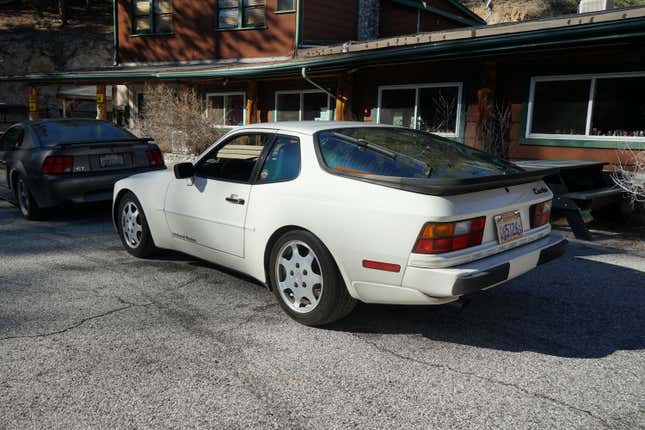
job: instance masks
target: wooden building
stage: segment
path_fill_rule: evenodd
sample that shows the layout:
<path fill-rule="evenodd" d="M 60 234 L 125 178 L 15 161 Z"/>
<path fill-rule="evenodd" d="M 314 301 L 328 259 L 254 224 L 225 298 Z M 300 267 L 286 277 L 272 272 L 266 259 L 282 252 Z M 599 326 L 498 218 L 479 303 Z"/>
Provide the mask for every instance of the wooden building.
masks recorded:
<path fill-rule="evenodd" d="M 472 146 L 484 146 L 491 133 L 505 133 L 510 142 L 509 155 L 515 159 L 579 159 L 615 162 L 624 147 L 645 150 L 645 8 L 630 8 L 490 26 L 455 0 L 326 0 L 116 0 L 115 66 L 98 70 L 64 71 L 55 74 L 0 77 L 4 80 L 28 82 L 35 88 L 50 84 L 98 84 L 99 94 L 106 84 L 114 84 L 114 104 L 127 105 L 134 115 L 145 99 L 144 84 L 161 82 L 195 89 L 205 97 L 204 111 L 215 127 L 233 127 L 250 123 L 289 120 L 356 120 L 390 124 L 432 131 Z"/>

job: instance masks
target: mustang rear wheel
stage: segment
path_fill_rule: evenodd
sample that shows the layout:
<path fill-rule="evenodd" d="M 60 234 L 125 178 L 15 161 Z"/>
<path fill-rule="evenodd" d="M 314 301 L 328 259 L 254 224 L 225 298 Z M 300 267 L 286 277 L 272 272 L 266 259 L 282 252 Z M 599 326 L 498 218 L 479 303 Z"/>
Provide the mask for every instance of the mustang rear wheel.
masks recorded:
<path fill-rule="evenodd" d="M 18 175 L 14 184 L 17 203 L 22 215 L 29 220 L 39 220 L 43 215 L 43 211 L 38 206 L 30 191 L 24 176 Z"/>
<path fill-rule="evenodd" d="M 331 323 L 344 317 L 351 312 L 356 302 L 348 293 L 338 269 L 331 255 L 324 245 L 311 233 L 304 231 L 291 231 L 280 237 L 273 247 L 270 258 L 270 279 L 273 290 L 281 306 L 293 319 L 304 324 L 315 326 Z"/>
<path fill-rule="evenodd" d="M 150 232 L 144 212 L 140 203 L 134 194 L 128 192 L 119 200 L 118 211 L 117 226 L 121 240 L 124 246 L 129 253 L 137 257 L 144 258 L 152 255 L 158 250 L 155 246 Z"/>

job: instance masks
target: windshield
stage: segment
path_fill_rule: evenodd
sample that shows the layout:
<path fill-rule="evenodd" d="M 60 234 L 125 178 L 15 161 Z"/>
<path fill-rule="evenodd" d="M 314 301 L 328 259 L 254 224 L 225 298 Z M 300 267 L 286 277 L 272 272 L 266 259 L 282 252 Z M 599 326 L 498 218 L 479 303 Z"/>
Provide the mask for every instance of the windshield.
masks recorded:
<path fill-rule="evenodd" d="M 322 131 L 317 134 L 318 145 L 325 165 L 329 168 L 339 172 L 413 178 L 461 179 L 519 173 L 524 170 L 514 165 L 496 158 L 488 154 L 438 136 L 409 129 L 378 127 L 357 127 Z"/>
<path fill-rule="evenodd" d="M 62 143 L 75 142 L 102 141 L 135 138 L 135 136 L 124 130 L 110 123 L 101 121 L 81 119 L 77 120 L 45 121 L 33 124 L 32 127 L 38 137 L 39 141 L 42 146 L 49 146 Z"/>

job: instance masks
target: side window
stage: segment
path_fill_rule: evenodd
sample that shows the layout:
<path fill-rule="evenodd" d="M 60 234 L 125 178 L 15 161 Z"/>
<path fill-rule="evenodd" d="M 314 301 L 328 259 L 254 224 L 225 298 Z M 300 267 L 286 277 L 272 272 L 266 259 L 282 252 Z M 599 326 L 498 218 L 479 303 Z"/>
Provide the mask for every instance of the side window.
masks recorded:
<path fill-rule="evenodd" d="M 196 175 L 211 179 L 217 179 L 236 182 L 250 182 L 255 167 L 261 155 L 264 148 L 271 140 L 274 135 L 258 133 L 260 134 L 249 134 L 237 135 L 223 145 L 215 149 L 200 160 L 196 167 Z"/>
<path fill-rule="evenodd" d="M 291 180 L 296 178 L 299 174 L 300 170 L 300 150 L 299 139 L 295 137 L 285 136 L 279 136 L 275 141 L 268 155 L 260 172 L 259 182 L 262 183 Z"/>
<path fill-rule="evenodd" d="M 10 151 L 16 149 L 22 142 L 24 134 L 24 131 L 21 127 L 17 126 L 9 129 L 5 133 L 2 137 L 0 148 L 5 151 Z"/>

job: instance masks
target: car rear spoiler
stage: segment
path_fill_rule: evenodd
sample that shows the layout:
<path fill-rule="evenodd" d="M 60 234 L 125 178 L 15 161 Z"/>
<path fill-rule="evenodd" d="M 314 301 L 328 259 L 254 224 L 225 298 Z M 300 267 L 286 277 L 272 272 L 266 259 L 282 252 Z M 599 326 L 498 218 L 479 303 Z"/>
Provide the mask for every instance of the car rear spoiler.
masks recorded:
<path fill-rule="evenodd" d="M 558 173 L 560 169 L 553 168 L 549 169 L 527 171 L 505 175 L 499 175 L 483 177 L 477 177 L 462 179 L 409 178 L 401 177 L 392 177 L 346 172 L 341 173 L 333 172 L 335 174 L 376 184 L 406 191 L 435 196 L 443 196 L 463 194 L 533 182 Z"/>
<path fill-rule="evenodd" d="M 63 142 L 53 146 L 57 149 L 63 149 L 71 147 L 79 147 L 83 146 L 88 147 L 97 147 L 108 146 L 112 147 L 119 146 L 131 146 L 134 144 L 147 144 L 154 140 L 153 138 L 146 137 L 144 138 L 136 138 L 114 139 L 103 140 L 81 141 L 73 141 Z"/>

